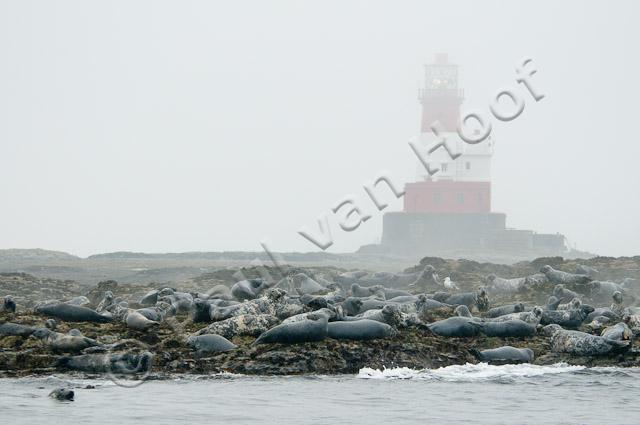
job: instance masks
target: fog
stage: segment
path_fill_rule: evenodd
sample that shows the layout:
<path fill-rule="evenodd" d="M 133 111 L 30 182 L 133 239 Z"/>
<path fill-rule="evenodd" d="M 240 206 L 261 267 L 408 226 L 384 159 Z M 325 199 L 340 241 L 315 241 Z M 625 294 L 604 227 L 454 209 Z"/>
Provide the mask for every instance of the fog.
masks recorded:
<path fill-rule="evenodd" d="M 507 213 L 507 226 L 566 235 L 573 247 L 608 256 L 640 254 L 640 176 L 637 113 L 640 90 L 638 2 L 392 1 L 361 1 L 113 2 L 20 0 L 0 2 L 0 248 L 47 248 L 83 255 L 120 250 L 155 252 L 257 250 L 265 237 L 275 251 L 317 251 L 317 247 L 296 233 L 301 226 L 317 229 L 316 219 L 348 194 L 356 195 L 372 218 L 353 232 L 340 231 L 332 221 L 334 242 L 327 252 L 348 252 L 380 239 L 383 219 L 361 188 L 385 169 L 400 184 L 415 180 L 416 159 L 407 142 L 420 131 L 420 109 L 416 93 L 423 83 L 423 66 L 441 51 L 461 67 L 460 83 L 467 95 L 462 109 L 487 109 L 493 95 L 502 87 L 515 85 L 515 65 L 524 57 L 532 57 L 539 71 L 534 78 L 546 97 L 537 103 L 527 94 L 524 113 L 512 122 L 493 121 L 493 210 Z M 392 201 L 386 211 L 402 209 L 402 199 Z"/>

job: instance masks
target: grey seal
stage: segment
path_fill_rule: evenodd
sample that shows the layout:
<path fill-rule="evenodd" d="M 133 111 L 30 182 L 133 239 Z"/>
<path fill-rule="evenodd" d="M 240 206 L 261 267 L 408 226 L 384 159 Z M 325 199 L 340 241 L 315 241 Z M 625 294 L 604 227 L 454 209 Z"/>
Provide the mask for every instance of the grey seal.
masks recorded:
<path fill-rule="evenodd" d="M 614 282 L 608 281 L 592 281 L 591 298 L 596 302 L 605 302 L 611 299 L 616 292 L 618 292 L 622 295 L 626 292 L 624 287 Z"/>
<path fill-rule="evenodd" d="M 483 320 L 480 318 L 474 317 L 466 305 L 460 305 L 455 308 L 454 313 L 459 317 L 465 317 L 470 318 L 475 321 L 478 322 Z"/>
<path fill-rule="evenodd" d="M 543 311 L 541 308 L 536 306 L 530 311 L 526 311 L 515 313 L 508 314 L 494 318 L 488 319 L 486 321 L 498 322 L 502 322 L 517 319 L 533 325 L 538 325 L 541 319 Z"/>
<path fill-rule="evenodd" d="M 85 296 L 79 296 L 72 298 L 72 299 L 65 302 L 66 303 L 71 305 L 82 306 L 90 304 L 90 300 Z"/>
<path fill-rule="evenodd" d="M 364 302 L 359 298 L 355 297 L 348 297 L 342 304 L 343 309 L 346 315 L 351 316 L 355 316 L 360 313 L 360 310 Z"/>
<path fill-rule="evenodd" d="M 297 273 L 291 277 L 294 289 L 296 290 L 299 295 L 310 294 L 320 294 L 326 292 L 328 288 L 326 288 L 305 274 L 303 273 Z"/>
<path fill-rule="evenodd" d="M 147 331 L 153 328 L 158 328 L 160 325 L 160 323 L 155 321 L 150 320 L 138 311 L 134 310 L 128 310 L 124 315 L 123 320 L 126 325 L 130 328 L 139 331 Z"/>
<path fill-rule="evenodd" d="M 440 280 L 435 268 L 431 265 L 425 265 L 422 271 L 414 275 L 412 282 L 408 284 L 409 287 L 419 289 L 426 290 L 430 288 L 434 288 L 443 287 L 443 284 Z"/>
<path fill-rule="evenodd" d="M 431 311 L 454 312 L 454 306 L 432 299 L 424 297 L 421 296 L 420 300 L 417 302 L 419 314 L 424 314 Z"/>
<path fill-rule="evenodd" d="M 35 327 L 18 324 L 9 322 L 4 323 L 0 324 L 0 335 L 7 336 L 16 336 L 27 337 L 31 335 L 36 331 Z"/>
<path fill-rule="evenodd" d="M 614 311 L 609 307 L 600 307 L 595 309 L 588 314 L 584 321 L 585 323 L 589 323 L 595 318 L 599 316 L 604 316 L 614 321 L 621 320 L 621 315 Z"/>
<path fill-rule="evenodd" d="M 418 302 L 420 299 L 420 297 L 415 295 L 401 295 L 403 296 L 398 296 L 387 300 L 388 302 L 397 303 L 401 303 Z"/>
<path fill-rule="evenodd" d="M 340 315 L 338 308 L 332 307 L 333 308 L 326 307 L 310 312 L 302 313 L 291 316 L 282 321 L 282 324 L 291 323 L 307 320 L 310 315 L 312 316 L 321 314 L 327 317 L 328 320 L 341 319 L 341 317 L 337 317 Z"/>
<path fill-rule="evenodd" d="M 578 298 L 573 298 L 571 301 L 565 304 L 560 304 L 558 305 L 556 310 L 570 310 L 581 309 L 583 304 L 581 300 Z"/>
<path fill-rule="evenodd" d="M 350 290 L 352 296 L 361 298 L 368 297 L 375 294 L 378 289 L 384 300 L 386 296 L 384 292 L 383 287 L 378 285 L 367 287 L 362 286 L 357 283 L 352 283 Z"/>
<path fill-rule="evenodd" d="M 592 267 L 586 265 L 578 264 L 575 270 L 575 274 L 591 276 L 589 277 L 595 277 L 599 272 L 598 270 Z"/>
<path fill-rule="evenodd" d="M 385 298 L 389 300 L 400 297 L 407 297 L 412 296 L 414 295 L 409 292 L 404 290 L 389 288 L 383 288 Z"/>
<path fill-rule="evenodd" d="M 402 322 L 403 318 L 403 314 L 400 310 L 397 305 L 393 305 L 385 305 L 382 309 L 378 310 L 369 310 L 358 317 L 358 318 L 377 321 L 395 327 L 399 326 Z"/>
<path fill-rule="evenodd" d="M 481 327 L 470 318 L 462 317 L 452 317 L 426 325 L 434 334 L 449 337 L 470 337 L 479 335 Z"/>
<path fill-rule="evenodd" d="M 87 354 L 76 356 L 65 356 L 58 359 L 55 366 L 62 369 L 68 369 L 93 373 L 133 374 L 146 372 L 150 370 L 152 366 L 154 357 L 152 353 L 148 352 L 144 352 L 139 354 L 130 353 L 118 354 Z"/>
<path fill-rule="evenodd" d="M 3 303 L 2 310 L 8 312 L 15 313 L 16 309 L 16 304 L 12 296 L 10 295 L 6 295 L 3 300 Z"/>
<path fill-rule="evenodd" d="M 285 343 L 289 344 L 294 343 L 314 342 L 324 340 L 328 333 L 328 324 L 327 317 L 323 315 L 314 316 L 310 315 L 307 320 L 291 323 L 278 325 L 270 329 L 259 336 L 252 345 L 256 345 L 268 343 Z"/>
<path fill-rule="evenodd" d="M 515 293 L 520 291 L 525 288 L 526 282 L 526 278 L 517 278 L 507 279 L 498 277 L 493 274 L 489 274 L 486 279 L 487 283 L 487 288 L 490 292 L 495 293 Z"/>
<path fill-rule="evenodd" d="M 580 299 L 582 297 L 577 293 L 565 288 L 563 284 L 557 284 L 554 288 L 553 292 L 553 296 L 557 298 L 563 303 L 567 303 L 576 298 Z"/>
<path fill-rule="evenodd" d="M 605 328 L 601 334 L 601 336 L 605 338 L 610 339 L 621 341 L 628 340 L 632 340 L 634 335 L 632 331 L 626 323 L 621 322 L 612 326 Z"/>
<path fill-rule="evenodd" d="M 560 326 L 556 324 L 552 324 L 544 327 L 543 331 L 546 336 L 550 337 L 551 348 L 553 352 L 564 353 L 581 356 L 590 356 L 607 355 L 624 351 L 630 348 L 630 341 L 621 341 L 613 340 L 582 332 L 573 330 L 565 330 Z"/>
<path fill-rule="evenodd" d="M 479 311 L 484 311 L 488 310 L 489 303 L 489 299 L 487 294 L 484 289 L 480 289 L 479 291 L 472 292 L 453 294 L 447 297 L 443 302 L 454 306 L 461 305 L 466 305 L 471 311 L 475 305 Z"/>
<path fill-rule="evenodd" d="M 370 340 L 390 337 L 395 334 L 394 328 L 385 323 L 367 319 L 361 319 L 363 320 L 351 321 L 341 321 L 328 323 L 328 337 L 335 339 L 358 340 Z"/>
<path fill-rule="evenodd" d="M 32 335 L 42 340 L 53 352 L 60 353 L 68 353 L 79 352 L 89 347 L 94 347 L 102 345 L 96 341 L 87 337 L 64 334 L 52 331 L 46 328 L 39 328 Z"/>
<path fill-rule="evenodd" d="M 234 284 L 231 289 L 231 293 L 233 297 L 240 301 L 251 300 L 256 298 L 266 289 L 268 289 L 268 285 L 261 279 L 251 279 L 240 281 Z"/>
<path fill-rule="evenodd" d="M 481 324 L 482 333 L 489 337 L 499 337 L 503 338 L 510 337 L 521 337 L 534 336 L 536 333 L 536 325 L 530 324 L 518 319 L 509 320 L 500 322 L 485 322 Z"/>
<path fill-rule="evenodd" d="M 237 346 L 222 336 L 214 334 L 204 334 L 206 335 L 190 336 L 185 343 L 199 354 L 223 352 L 229 351 L 237 348 Z"/>
<path fill-rule="evenodd" d="M 568 273 L 563 271 L 553 269 L 550 265 L 544 265 L 540 270 L 548 279 L 551 283 L 558 284 L 586 284 L 590 282 L 592 278 L 586 275 Z"/>
<path fill-rule="evenodd" d="M 354 283 L 360 279 L 368 274 L 367 272 L 363 271 L 352 271 L 350 272 L 346 272 L 342 273 L 335 278 L 335 281 L 341 284 L 346 285 L 350 285 Z"/>
<path fill-rule="evenodd" d="M 246 315 L 240 315 L 229 318 L 225 320 L 213 323 L 197 332 L 198 335 L 211 334 L 215 334 L 220 335 L 228 339 L 238 336 L 248 336 L 257 337 L 279 323 L 278 318 L 270 314 Z"/>
<path fill-rule="evenodd" d="M 55 389 L 49 393 L 49 397 L 53 398 L 60 401 L 74 401 L 74 398 L 75 394 L 73 390 L 66 388 L 57 388 L 59 389 Z"/>
<path fill-rule="evenodd" d="M 471 349 L 469 350 L 479 361 L 488 363 L 495 362 L 508 362 L 531 363 L 534 359 L 534 351 L 528 348 L 517 348 L 510 346 L 504 346 L 498 348 L 479 351 L 476 349 Z"/>
<path fill-rule="evenodd" d="M 583 323 L 590 313 L 594 311 L 593 307 L 583 304 L 580 309 L 564 310 L 543 310 L 540 322 L 542 325 L 557 324 L 567 328 L 578 328 Z"/>
<path fill-rule="evenodd" d="M 83 322 L 106 323 L 110 321 L 110 318 L 102 315 L 93 310 L 86 307 L 73 305 L 62 303 L 56 304 L 49 304 L 37 307 L 36 306 L 35 312 L 48 316 L 71 322 Z"/>
<path fill-rule="evenodd" d="M 562 300 L 552 295 L 548 299 L 545 308 L 547 310 L 557 310 L 557 309 L 560 304 Z"/>
<path fill-rule="evenodd" d="M 591 332 L 595 334 L 599 334 L 608 326 L 613 322 L 609 317 L 603 316 L 597 316 L 586 325 Z"/>
<path fill-rule="evenodd" d="M 492 308 L 485 313 L 485 317 L 491 318 L 495 318 L 501 316 L 509 314 L 522 312 L 526 310 L 523 303 L 516 303 Z"/>
<path fill-rule="evenodd" d="M 224 307 L 213 307 L 211 310 L 211 317 L 212 321 L 218 321 L 227 319 L 231 317 L 248 314 L 271 314 L 281 319 L 300 313 L 304 311 L 304 306 L 299 303 L 290 302 L 287 298 L 284 290 L 277 288 L 272 288 L 265 291 L 263 295 L 256 299 L 235 305 Z"/>
<path fill-rule="evenodd" d="M 138 302 L 140 305 L 145 306 L 152 306 L 156 304 L 158 299 L 159 290 L 151 290 L 142 297 Z"/>

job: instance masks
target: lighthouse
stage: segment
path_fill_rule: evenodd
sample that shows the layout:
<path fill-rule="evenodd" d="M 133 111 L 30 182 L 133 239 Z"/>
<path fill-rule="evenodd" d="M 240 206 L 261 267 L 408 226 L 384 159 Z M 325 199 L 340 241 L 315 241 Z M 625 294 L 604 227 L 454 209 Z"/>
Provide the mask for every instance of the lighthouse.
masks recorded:
<path fill-rule="evenodd" d="M 450 62 L 446 54 L 437 54 L 433 62 L 425 65 L 424 82 L 418 96 L 421 112 L 420 130 L 416 141 L 428 150 L 446 140 L 447 149 L 441 147 L 431 152 L 427 162 L 428 168 L 437 172 L 429 173 L 421 162 L 414 182 L 406 183 L 403 210 L 384 214 L 381 245 L 361 247 L 361 251 L 420 257 L 425 255 L 511 261 L 545 255 L 560 255 L 566 252 L 565 236 L 558 234 L 540 234 L 530 231 L 506 228 L 506 214 L 492 211 L 491 200 L 491 164 L 495 142 L 489 137 L 476 145 L 462 141 L 457 132 L 465 93 L 459 86 L 459 66 Z"/>
<path fill-rule="evenodd" d="M 407 184 L 403 211 L 411 213 L 489 213 L 491 209 L 491 159 L 493 152 L 493 142 L 490 137 L 479 144 L 469 144 L 462 141 L 458 135 L 456 129 L 460 116 L 460 108 L 465 95 L 458 85 L 458 66 L 448 62 L 447 54 L 437 54 L 434 63 L 425 66 L 425 75 L 424 88 L 420 89 L 418 99 L 422 107 L 420 134 L 418 135 L 419 143 L 428 148 L 436 144 L 443 136 L 453 152 L 461 155 L 454 160 L 445 148 L 439 148 L 430 154 L 429 168 L 440 170 L 431 177 L 422 164 L 418 165 L 417 182 Z M 431 128 L 435 125 L 440 129 L 437 137 Z"/>

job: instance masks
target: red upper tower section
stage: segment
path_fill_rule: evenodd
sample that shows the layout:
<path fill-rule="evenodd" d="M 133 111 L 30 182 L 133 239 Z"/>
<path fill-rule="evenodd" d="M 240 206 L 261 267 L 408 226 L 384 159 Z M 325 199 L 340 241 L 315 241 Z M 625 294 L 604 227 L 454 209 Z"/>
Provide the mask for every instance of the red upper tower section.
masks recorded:
<path fill-rule="evenodd" d="M 424 89 L 420 90 L 418 98 L 422 106 L 422 118 L 421 133 L 430 132 L 431 125 L 436 121 L 440 122 L 445 130 L 449 132 L 455 131 L 460 114 L 460 107 L 464 99 L 463 95 L 463 91 L 458 88 L 458 66 L 448 62 L 447 54 L 437 54 L 434 63 L 425 66 L 425 82 Z"/>

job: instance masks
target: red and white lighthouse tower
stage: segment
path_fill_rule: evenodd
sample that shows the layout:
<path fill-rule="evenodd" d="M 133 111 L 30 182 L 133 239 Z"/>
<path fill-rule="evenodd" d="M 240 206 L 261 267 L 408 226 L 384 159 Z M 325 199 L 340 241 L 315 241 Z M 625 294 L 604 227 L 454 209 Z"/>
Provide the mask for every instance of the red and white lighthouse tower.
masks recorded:
<path fill-rule="evenodd" d="M 428 165 L 430 170 L 439 169 L 431 176 L 420 162 L 417 181 L 405 184 L 404 210 L 388 212 L 383 216 L 383 228 L 380 252 L 406 256 L 429 255 L 470 258 L 507 257 L 514 259 L 529 258 L 533 256 L 556 255 L 565 252 L 564 236 L 559 234 L 537 234 L 530 230 L 506 229 L 506 214 L 491 211 L 491 160 L 493 152 L 493 141 L 489 138 L 477 144 L 468 144 L 461 139 L 456 130 L 461 116 L 460 108 L 464 98 L 463 92 L 458 86 L 458 66 L 449 62 L 445 54 L 436 55 L 435 62 L 425 66 L 425 84 L 418 97 L 422 106 L 421 129 L 417 142 L 428 150 L 440 144 L 443 136 L 451 153 L 460 155 L 454 160 L 444 147 L 439 147 L 429 154 Z M 431 130 L 435 122 L 438 136 Z"/>
<path fill-rule="evenodd" d="M 417 183 L 407 183 L 404 201 L 404 211 L 412 213 L 489 213 L 491 209 L 490 163 L 493 150 L 493 143 L 490 138 L 476 145 L 469 144 L 462 141 L 456 131 L 460 115 L 460 107 L 464 98 L 463 90 L 458 87 L 458 66 L 448 62 L 447 54 L 437 54 L 434 63 L 425 66 L 425 88 L 420 90 L 419 98 L 422 108 L 421 130 L 418 141 L 426 147 L 436 145 L 441 137 L 445 137 L 449 146 L 453 147 L 452 151 L 462 155 L 454 161 L 443 146 L 430 154 L 430 168 L 440 170 L 431 177 L 420 163 Z M 440 131 L 437 138 L 431 128 L 437 121 Z"/>

